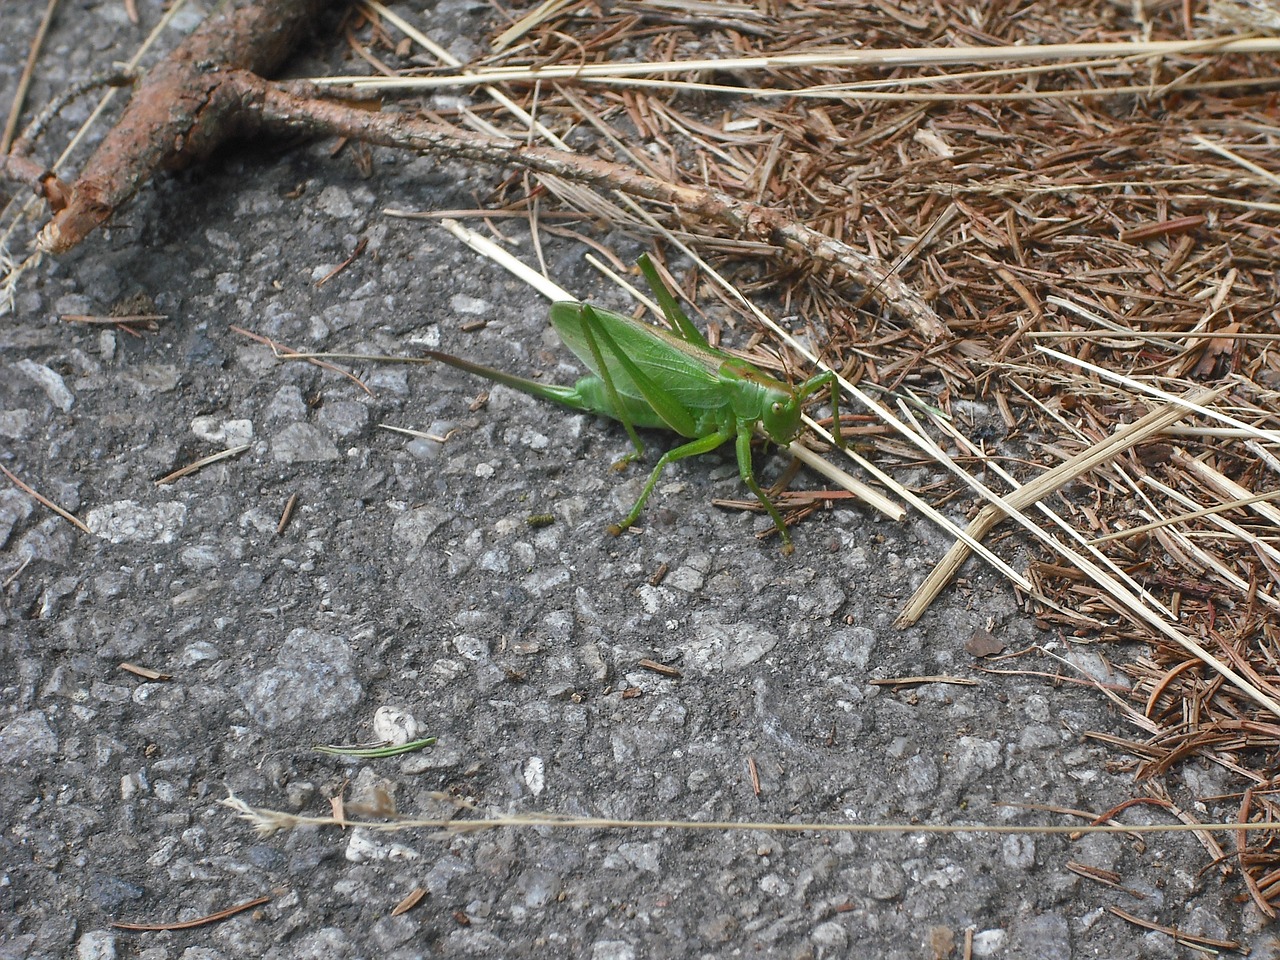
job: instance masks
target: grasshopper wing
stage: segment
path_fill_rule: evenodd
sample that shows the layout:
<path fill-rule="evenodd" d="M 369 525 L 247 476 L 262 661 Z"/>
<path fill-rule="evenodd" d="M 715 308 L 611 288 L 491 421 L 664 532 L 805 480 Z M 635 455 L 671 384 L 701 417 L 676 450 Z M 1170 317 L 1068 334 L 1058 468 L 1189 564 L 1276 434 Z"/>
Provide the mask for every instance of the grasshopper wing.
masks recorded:
<path fill-rule="evenodd" d="M 551 321 L 567 347 L 602 380 L 611 383 L 620 397 L 647 402 L 670 428 L 689 438 L 707 434 L 708 415 L 723 409 L 726 401 L 718 370 L 729 357 L 710 348 L 687 342 L 670 332 L 609 311 L 574 302 L 553 303 Z"/>

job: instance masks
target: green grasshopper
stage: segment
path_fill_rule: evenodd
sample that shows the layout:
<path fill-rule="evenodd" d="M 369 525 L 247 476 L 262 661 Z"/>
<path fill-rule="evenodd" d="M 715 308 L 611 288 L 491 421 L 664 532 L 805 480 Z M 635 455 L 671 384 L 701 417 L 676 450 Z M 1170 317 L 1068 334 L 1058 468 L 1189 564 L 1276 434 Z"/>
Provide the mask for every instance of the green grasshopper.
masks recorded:
<path fill-rule="evenodd" d="M 769 514 L 782 539 L 784 554 L 793 551 L 790 535 L 777 508 L 761 488 L 754 475 L 749 441 L 757 424 L 772 441 L 785 447 L 800 434 L 803 402 L 824 387 L 830 387 L 836 445 L 842 446 L 835 373 L 823 372 L 795 386 L 777 380 L 747 362 L 712 347 L 681 309 L 645 254 L 638 262 L 672 329 L 668 330 L 604 309 L 577 302 L 554 302 L 549 319 L 564 343 L 592 372 L 570 387 L 544 384 L 485 367 L 436 350 L 423 351 L 428 357 L 529 394 L 580 411 L 601 414 L 621 422 L 635 448 L 616 465 L 621 466 L 643 455 L 644 448 L 635 428 L 670 429 L 690 441 L 665 453 L 656 464 L 629 514 L 608 530 L 616 536 L 635 523 L 665 467 L 674 461 L 710 452 L 735 437 L 740 477 Z"/>

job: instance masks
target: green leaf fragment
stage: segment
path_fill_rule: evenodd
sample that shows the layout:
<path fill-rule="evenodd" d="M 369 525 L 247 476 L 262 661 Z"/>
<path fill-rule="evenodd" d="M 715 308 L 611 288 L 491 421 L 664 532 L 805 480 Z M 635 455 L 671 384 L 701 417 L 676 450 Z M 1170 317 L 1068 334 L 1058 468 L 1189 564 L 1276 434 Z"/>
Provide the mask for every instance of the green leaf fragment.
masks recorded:
<path fill-rule="evenodd" d="M 437 738 L 429 737 L 397 745 L 386 744 L 373 746 L 347 745 L 330 745 L 318 744 L 313 746 L 314 750 L 329 755 L 362 758 L 385 758 L 423 749 L 436 743 Z"/>

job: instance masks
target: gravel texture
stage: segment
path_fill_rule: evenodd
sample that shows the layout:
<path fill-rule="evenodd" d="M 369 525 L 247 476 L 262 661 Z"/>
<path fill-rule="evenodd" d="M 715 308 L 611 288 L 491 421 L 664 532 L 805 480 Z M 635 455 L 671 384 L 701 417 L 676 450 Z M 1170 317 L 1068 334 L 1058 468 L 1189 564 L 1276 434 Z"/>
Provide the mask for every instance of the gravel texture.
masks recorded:
<path fill-rule="evenodd" d="M 611 540 L 603 530 L 631 505 L 645 472 L 608 469 L 627 444 L 622 428 L 499 388 L 472 410 L 483 383 L 451 369 L 348 363 L 370 389 L 304 362 L 281 363 L 233 324 L 299 349 L 406 354 L 427 345 L 564 383 L 577 371 L 546 326 L 546 303 L 430 223 L 387 218 L 382 209 L 476 207 L 501 172 L 378 151 L 367 179 L 351 157 L 321 143 L 230 148 L 206 167 L 160 178 L 84 248 L 29 275 L 0 330 L 0 462 L 89 525 L 88 536 L 7 485 L 0 496 L 0 958 L 285 958 L 566 956 L 610 960 L 668 957 L 962 957 L 1024 958 L 1199 956 L 1107 913 L 1109 904 L 1207 936 L 1243 938 L 1260 958 L 1280 952 L 1191 836 L 934 836 L 539 829 L 448 835 L 302 829 L 261 839 L 219 802 L 232 792 L 252 804 L 321 816 L 344 789 L 347 805 L 439 817 L 466 801 L 482 814 L 536 812 L 628 818 L 875 823 L 1078 823 L 1016 804 L 1105 811 L 1136 791 L 1087 730 L 1129 734 L 1098 693 L 1036 677 L 985 674 L 963 643 L 988 628 L 1012 651 L 1040 642 L 1088 671 L 1107 671 L 1097 652 L 1036 633 L 1000 579 L 975 564 L 913 630 L 893 630 L 892 619 L 947 543 L 921 519 L 887 523 L 856 507 L 830 511 L 802 524 L 792 558 L 750 536 L 768 521 L 712 507 L 711 497 L 743 495 L 731 451 L 674 465 L 642 518 L 643 533 Z M 41 60 L 32 102 L 129 54 L 139 37 L 115 2 L 64 7 Z M 58 321 L 60 313 L 99 313 L 140 294 L 171 319 L 145 338 Z M 43 2 L 9 2 L 0 43 L 0 103 L 8 104 Z M 437 736 L 432 749 L 386 760 L 347 760 L 313 752 L 312 745 L 375 739 Z M 621 308 L 581 262 L 583 247 L 548 243 L 550 272 L 568 288 Z M 464 52 L 488 7 L 442 1 L 423 23 Z M 144 933 L 113 929 L 113 921 L 174 922 L 202 916 L 264 894 L 270 903 L 201 929 Z M 248 450 L 165 486 L 153 481 L 197 459 L 240 444 Z M 975 679 L 978 685 L 879 686 L 875 679 L 939 674 Z M 1069 859 L 1119 875 L 1123 891 L 1084 880 L 1066 868 Z M 369 246 L 343 273 L 317 286 L 364 238 Z M 1036 655 L 1002 666 L 1054 672 L 1055 662 Z M 400 917 L 390 911 L 416 887 L 428 895 Z M 155 682 L 119 668 L 127 662 L 172 676 Z M 645 670 L 643 658 L 679 667 L 678 679 Z M 506 221 L 516 252 L 530 258 L 528 239 Z M 447 442 L 386 432 L 387 425 L 422 431 Z M 276 527 L 292 496 L 297 505 L 283 534 Z M 623 257 L 641 248 L 612 236 Z"/>

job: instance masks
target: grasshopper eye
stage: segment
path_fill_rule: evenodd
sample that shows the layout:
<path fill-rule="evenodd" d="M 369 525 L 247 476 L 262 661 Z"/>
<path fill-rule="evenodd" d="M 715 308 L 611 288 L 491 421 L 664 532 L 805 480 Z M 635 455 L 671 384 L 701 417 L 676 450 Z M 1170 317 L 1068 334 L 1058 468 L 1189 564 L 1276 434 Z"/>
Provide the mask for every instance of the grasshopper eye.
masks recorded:
<path fill-rule="evenodd" d="M 776 401 L 771 404 L 771 412 L 775 415 L 780 415 L 784 409 L 784 405 L 780 402 Z"/>

